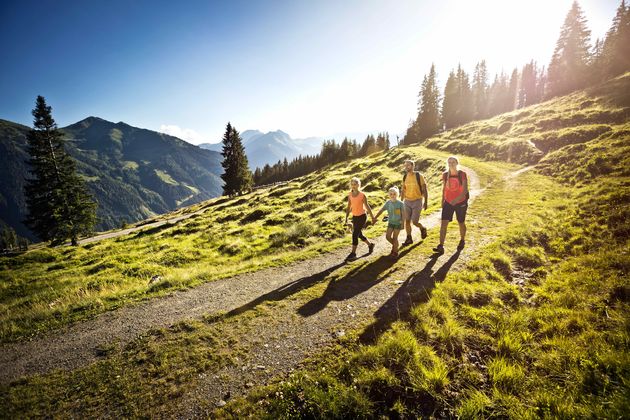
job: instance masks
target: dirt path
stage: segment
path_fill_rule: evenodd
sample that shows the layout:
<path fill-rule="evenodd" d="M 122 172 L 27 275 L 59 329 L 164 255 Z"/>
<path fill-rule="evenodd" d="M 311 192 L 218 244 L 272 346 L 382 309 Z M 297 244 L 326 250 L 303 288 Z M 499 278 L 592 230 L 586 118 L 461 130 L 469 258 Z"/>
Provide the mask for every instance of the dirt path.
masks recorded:
<path fill-rule="evenodd" d="M 270 268 L 204 284 L 193 289 L 174 293 L 166 297 L 154 299 L 144 303 L 129 306 L 99 315 L 94 319 L 69 326 L 30 341 L 0 345 L 0 383 L 6 383 L 23 376 L 45 373 L 54 369 L 72 370 L 97 360 L 100 349 L 115 343 L 121 346 L 131 341 L 152 328 L 168 327 L 180 321 L 222 311 L 227 312 L 236 310 L 259 300 L 264 300 L 275 294 L 275 299 L 293 294 L 325 280 L 327 276 L 343 265 L 343 260 L 347 254 L 346 248 L 304 261 L 284 267 Z M 389 244 L 382 237 L 377 240 L 374 254 L 368 259 L 378 261 L 389 249 Z M 471 180 L 471 200 L 481 193 L 478 176 L 471 168 L 466 168 Z M 423 219 L 422 223 L 430 229 L 438 225 L 440 214 L 439 210 Z M 436 234 L 430 238 L 435 241 Z M 181 217 L 189 217 L 195 213 Z"/>

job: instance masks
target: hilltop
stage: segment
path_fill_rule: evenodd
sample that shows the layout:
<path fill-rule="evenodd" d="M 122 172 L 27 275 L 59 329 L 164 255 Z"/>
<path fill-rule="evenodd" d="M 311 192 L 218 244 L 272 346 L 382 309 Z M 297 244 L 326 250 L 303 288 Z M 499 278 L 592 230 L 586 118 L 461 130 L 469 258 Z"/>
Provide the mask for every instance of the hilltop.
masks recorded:
<path fill-rule="evenodd" d="M 90 117 L 61 129 L 66 137 L 67 150 L 76 161 L 79 173 L 86 179 L 88 188 L 97 201 L 98 230 L 107 230 L 129 223 L 141 220 L 220 195 L 222 191 L 222 182 L 219 176 L 222 172 L 220 154 L 204 150 L 169 135 L 131 126 L 122 122 L 114 123 L 95 117 Z M 35 239 L 32 233 L 22 224 L 26 211 L 23 192 L 24 180 L 28 175 L 26 143 L 26 136 L 30 128 L 10 121 L 0 120 L 0 176 L 3 180 L 0 186 L 0 220 L 14 228 L 19 235 Z"/>
<path fill-rule="evenodd" d="M 189 313 L 204 305 L 215 309 L 199 310 L 197 318 L 163 324 L 120 347 L 116 343 L 92 349 L 96 361 L 65 372 L 49 372 L 2 385 L 0 395 L 6 413 L 132 416 L 137 415 L 210 415 L 229 418 L 360 417 L 619 417 L 628 412 L 628 377 L 627 320 L 630 316 L 629 249 L 630 156 L 629 73 L 596 87 L 452 130 L 418 145 L 406 146 L 337 164 L 289 182 L 233 198 L 215 198 L 165 216 L 193 215 L 180 221 L 73 248 L 38 249 L 15 258 L 0 258 L 0 301 L 4 307 L 1 336 L 5 347 L 57 336 L 63 341 L 66 324 L 79 328 L 93 318 L 104 322 L 122 311 L 165 305 L 173 292 L 202 290 Z M 428 239 L 406 249 L 399 261 L 387 261 L 382 249 L 349 265 L 338 264 L 349 242 L 341 221 L 350 176 L 359 175 L 374 207 L 384 201 L 386 188 L 401 181 L 400 166 L 407 157 L 416 158 L 430 185 L 429 214 L 439 209 L 440 176 L 449 153 L 459 153 L 463 165 L 477 174 L 482 192 L 470 207 L 468 248 L 455 253 L 455 226 L 451 226 L 445 256 L 431 256 L 437 232 L 432 228 Z M 370 238 L 383 233 L 383 223 L 368 229 Z M 535 166 L 524 173 L 515 162 Z M 242 273 L 249 273 L 250 282 L 243 286 Z M 242 294 L 246 302 L 234 302 Z"/>

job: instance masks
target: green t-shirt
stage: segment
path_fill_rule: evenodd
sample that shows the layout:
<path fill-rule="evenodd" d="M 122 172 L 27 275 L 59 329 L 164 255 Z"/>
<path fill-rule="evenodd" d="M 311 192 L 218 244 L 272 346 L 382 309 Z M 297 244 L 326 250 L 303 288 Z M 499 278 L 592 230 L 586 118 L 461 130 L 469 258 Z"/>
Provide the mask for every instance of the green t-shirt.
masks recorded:
<path fill-rule="evenodd" d="M 404 205 L 402 201 L 398 200 L 395 202 L 389 200 L 383 205 L 382 210 L 386 210 L 388 213 L 388 222 L 394 224 L 400 224 L 402 221 L 402 214 Z"/>

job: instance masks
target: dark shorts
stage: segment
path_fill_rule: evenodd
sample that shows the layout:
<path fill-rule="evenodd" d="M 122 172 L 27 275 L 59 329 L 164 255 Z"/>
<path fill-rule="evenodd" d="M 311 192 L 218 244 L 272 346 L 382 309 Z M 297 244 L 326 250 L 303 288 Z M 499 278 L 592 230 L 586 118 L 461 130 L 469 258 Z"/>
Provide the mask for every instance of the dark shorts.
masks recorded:
<path fill-rule="evenodd" d="M 466 202 L 461 204 L 456 205 L 454 206 L 444 201 L 442 209 L 441 220 L 449 221 L 453 221 L 453 213 L 455 213 L 458 223 L 465 223 L 466 214 L 468 206 Z"/>

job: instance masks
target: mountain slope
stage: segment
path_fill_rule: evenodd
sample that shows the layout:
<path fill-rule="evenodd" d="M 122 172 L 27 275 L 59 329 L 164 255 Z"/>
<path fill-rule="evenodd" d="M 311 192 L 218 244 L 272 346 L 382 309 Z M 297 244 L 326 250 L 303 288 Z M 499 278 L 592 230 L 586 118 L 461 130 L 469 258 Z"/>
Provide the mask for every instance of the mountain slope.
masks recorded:
<path fill-rule="evenodd" d="M 222 171 L 220 164 L 221 158 L 218 153 L 204 150 L 168 135 L 130 126 L 124 123 L 114 123 L 95 117 L 90 117 L 62 129 L 66 136 L 67 151 L 76 159 L 79 172 L 85 177 L 89 188 L 98 203 L 97 215 L 100 219 L 96 229 L 110 229 L 123 223 L 141 220 L 154 215 L 164 213 L 180 206 L 195 203 L 221 194 L 221 181 L 218 176 Z M 26 144 L 26 138 L 29 128 L 12 122 L 0 120 L 0 175 L 3 181 L 0 185 L 0 219 L 15 229 L 20 235 L 35 238 L 22 223 L 26 210 L 23 192 L 24 179 L 28 176 Z"/>

